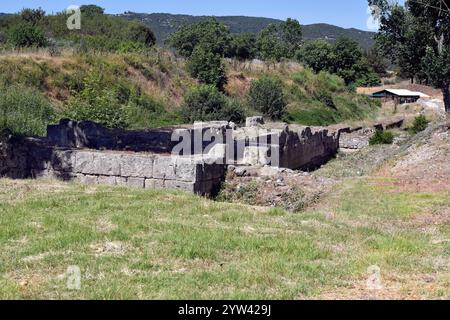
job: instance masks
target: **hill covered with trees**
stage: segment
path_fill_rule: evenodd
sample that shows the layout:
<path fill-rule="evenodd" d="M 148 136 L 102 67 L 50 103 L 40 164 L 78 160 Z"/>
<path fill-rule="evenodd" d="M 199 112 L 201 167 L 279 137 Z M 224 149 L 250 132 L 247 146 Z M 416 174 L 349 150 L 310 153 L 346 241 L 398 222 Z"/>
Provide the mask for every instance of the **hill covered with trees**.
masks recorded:
<path fill-rule="evenodd" d="M 187 24 L 191 24 L 210 19 L 212 17 L 204 16 L 178 15 L 163 13 L 155 13 L 149 14 L 128 12 L 118 16 L 126 17 L 126 19 L 135 20 L 142 22 L 152 29 L 155 34 L 158 43 L 163 44 L 168 37 L 180 27 Z M 367 50 L 372 47 L 374 33 L 351 28 L 347 29 L 324 23 L 319 24 L 303 25 L 303 35 L 306 40 L 314 40 L 321 39 L 333 42 L 342 37 L 347 37 L 357 42 L 361 48 Z M 283 21 L 275 19 L 258 17 L 236 16 L 219 16 L 214 18 L 228 27 L 232 33 L 249 33 L 256 34 L 272 23 L 279 23 Z"/>

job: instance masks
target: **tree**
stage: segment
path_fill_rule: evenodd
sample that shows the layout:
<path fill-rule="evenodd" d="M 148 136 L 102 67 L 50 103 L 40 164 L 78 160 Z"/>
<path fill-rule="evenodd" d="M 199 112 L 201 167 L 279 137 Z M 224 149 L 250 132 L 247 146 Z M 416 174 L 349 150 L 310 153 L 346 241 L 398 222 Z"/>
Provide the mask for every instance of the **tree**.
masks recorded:
<path fill-rule="evenodd" d="M 437 0 L 409 1 L 403 6 L 396 4 L 392 5 L 386 0 L 369 0 L 369 5 L 377 6 L 380 10 L 380 29 L 376 38 L 377 45 L 384 50 L 384 54 L 391 58 L 393 62 L 398 63 L 403 72 L 409 75 L 412 80 L 417 76 L 425 77 L 435 86 L 440 88 L 443 94 L 446 112 L 450 112 L 450 72 L 449 68 L 450 36 L 450 0 Z"/>
<path fill-rule="evenodd" d="M 228 100 L 226 96 L 219 92 L 214 86 L 206 85 L 201 85 L 191 89 L 187 94 L 182 109 L 183 120 L 190 123 L 196 121 L 211 121 L 215 120 L 232 121 L 238 123 L 242 122 L 245 117 L 244 113 L 238 104 Z"/>
<path fill-rule="evenodd" d="M 334 60 L 335 60 L 333 46 L 328 42 L 321 40 L 315 41 L 310 41 L 303 45 L 301 49 L 297 53 L 297 59 L 307 65 L 317 73 L 321 71 L 329 71 L 333 68 Z"/>
<path fill-rule="evenodd" d="M 105 10 L 105 9 L 100 7 L 96 5 L 82 5 L 80 8 L 81 13 L 85 15 L 103 15 Z"/>
<path fill-rule="evenodd" d="M 231 40 L 231 36 L 229 30 L 224 24 L 220 23 L 215 19 L 211 19 L 180 27 L 179 30 L 172 34 L 168 39 L 168 44 L 177 50 L 180 55 L 187 58 L 191 56 L 197 46 L 202 45 L 212 52 L 221 56 L 224 56 L 229 50 Z"/>
<path fill-rule="evenodd" d="M 156 40 L 155 36 L 151 30 L 146 26 L 140 23 L 132 23 L 129 27 L 128 34 L 128 38 L 132 41 L 146 44 L 148 46 L 152 46 L 155 44 Z"/>
<path fill-rule="evenodd" d="M 23 22 L 13 26 L 9 33 L 9 38 L 8 36 L 9 41 L 13 46 L 20 47 L 31 47 L 33 46 L 38 47 L 42 47 L 47 46 L 48 42 L 43 32 L 38 28 L 28 23 Z"/>
<path fill-rule="evenodd" d="M 226 72 L 220 55 L 211 51 L 203 45 L 200 45 L 195 48 L 187 64 L 187 69 L 191 76 L 198 79 L 200 83 L 212 85 L 219 89 L 220 91 L 224 91 L 224 87 L 227 82 Z"/>
<path fill-rule="evenodd" d="M 42 21 L 45 16 L 45 11 L 40 8 L 36 9 L 24 8 L 20 13 L 22 20 L 34 26 L 35 26 L 41 21 Z"/>
<path fill-rule="evenodd" d="M 351 39 L 345 38 L 341 38 L 333 45 L 327 42 L 321 40 L 308 42 L 297 52 L 297 58 L 306 65 L 313 69 L 317 73 L 321 71 L 327 71 L 331 73 L 336 74 L 343 78 L 347 85 L 353 84 L 359 86 L 374 86 L 380 84 L 380 78 L 373 70 L 368 61 L 363 55 L 357 43 Z"/>
<path fill-rule="evenodd" d="M 300 47 L 302 43 L 302 28 L 299 22 L 296 20 L 288 18 L 287 21 L 277 24 L 271 24 L 262 30 L 258 36 L 257 44 L 261 57 L 266 60 L 270 60 L 279 61 L 283 58 L 292 58 Z"/>
<path fill-rule="evenodd" d="M 282 84 L 280 80 L 268 77 L 264 77 L 260 79 L 253 81 L 250 88 L 249 95 L 250 104 L 257 110 L 263 113 L 263 115 L 269 117 L 273 120 L 278 120 L 282 118 L 285 114 L 286 104 L 282 89 Z"/>
<path fill-rule="evenodd" d="M 253 59 L 256 55 L 257 50 L 255 45 L 256 39 L 255 35 L 248 33 L 244 33 L 240 34 L 234 35 L 233 34 L 230 48 L 230 52 L 226 55 L 233 58 L 234 57 L 240 60 L 246 60 Z"/>
<path fill-rule="evenodd" d="M 379 52 L 376 48 L 373 48 L 364 53 L 364 57 L 366 60 L 368 64 L 373 70 L 376 73 L 381 77 L 383 77 L 387 76 L 387 71 L 388 65 L 387 61 Z"/>

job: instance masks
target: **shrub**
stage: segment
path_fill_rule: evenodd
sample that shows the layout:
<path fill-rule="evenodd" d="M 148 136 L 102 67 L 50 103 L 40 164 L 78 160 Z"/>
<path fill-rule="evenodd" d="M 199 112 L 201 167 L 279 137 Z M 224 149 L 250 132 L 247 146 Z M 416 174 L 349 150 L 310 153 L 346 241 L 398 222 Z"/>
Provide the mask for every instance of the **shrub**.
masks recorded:
<path fill-rule="evenodd" d="M 237 103 L 228 100 L 226 96 L 219 92 L 214 86 L 202 85 L 196 87 L 187 93 L 184 104 L 182 108 L 182 112 L 183 120 L 187 122 L 220 120 L 227 121 L 242 122 L 245 116 L 243 110 Z"/>
<path fill-rule="evenodd" d="M 416 117 L 414 121 L 413 125 L 410 129 L 410 133 L 411 132 L 414 134 L 416 134 L 425 130 L 428 126 L 429 122 L 425 116 L 423 115 L 419 115 L 421 116 Z"/>
<path fill-rule="evenodd" d="M 110 128 L 125 128 L 129 126 L 130 122 L 130 117 L 129 108 L 121 104 L 120 98 L 126 103 L 129 98 L 129 94 L 126 89 L 118 83 L 117 87 L 113 90 L 107 90 L 105 87 L 105 80 L 99 74 L 92 74 L 84 79 L 84 86 L 82 90 L 73 97 L 69 104 L 69 109 L 66 116 L 75 120 L 88 120 L 96 122 Z"/>
<path fill-rule="evenodd" d="M 188 62 L 187 67 L 188 71 L 192 77 L 198 79 L 200 83 L 211 85 L 213 85 L 222 92 L 224 87 L 227 82 L 226 72 L 220 56 L 210 51 L 202 46 L 197 46 L 194 50 Z"/>
<path fill-rule="evenodd" d="M 373 135 L 369 141 L 370 145 L 388 144 L 392 144 L 394 139 L 394 135 L 390 131 L 386 131 L 378 129 L 377 129 L 374 136 Z"/>
<path fill-rule="evenodd" d="M 282 88 L 282 84 L 279 80 L 268 77 L 264 77 L 252 82 L 249 93 L 249 99 L 251 106 L 260 112 L 262 112 L 264 116 L 270 117 L 273 120 L 281 119 L 285 115 L 286 104 L 283 93 Z"/>
<path fill-rule="evenodd" d="M 21 87 L 9 87 L 7 88 L 0 89 L 0 130 L 8 128 L 15 134 L 34 135 L 45 135 L 47 125 L 55 121 L 56 115 L 48 100 L 36 91 Z"/>
<path fill-rule="evenodd" d="M 130 118 L 129 109 L 125 106 L 120 105 L 112 94 L 109 94 L 105 96 L 100 96 L 92 104 L 79 98 L 74 98 L 70 103 L 69 111 L 67 113 L 67 117 L 78 121 L 87 120 L 99 123 L 109 128 L 126 128 L 130 125 L 129 116 Z"/>
<path fill-rule="evenodd" d="M 38 28 L 28 23 L 20 23 L 15 26 L 10 30 L 9 35 L 9 41 L 13 46 L 18 47 L 45 47 L 48 43 L 48 42 L 43 32 Z"/>

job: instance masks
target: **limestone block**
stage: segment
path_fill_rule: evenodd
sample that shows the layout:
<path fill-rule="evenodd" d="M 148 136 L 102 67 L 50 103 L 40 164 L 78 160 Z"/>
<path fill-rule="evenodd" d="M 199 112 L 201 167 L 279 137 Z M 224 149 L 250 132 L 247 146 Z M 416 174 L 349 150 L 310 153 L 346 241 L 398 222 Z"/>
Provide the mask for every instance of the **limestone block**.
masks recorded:
<path fill-rule="evenodd" d="M 164 180 L 154 179 L 145 179 L 145 188 L 148 189 L 163 189 L 164 187 Z"/>
<path fill-rule="evenodd" d="M 170 189 L 177 189 L 192 192 L 196 192 L 196 184 L 193 182 L 188 182 L 172 180 L 168 180 L 166 181 L 165 182 L 165 188 Z"/>
<path fill-rule="evenodd" d="M 243 163 L 250 165 L 269 165 L 270 163 L 270 159 L 268 156 L 268 152 L 270 149 L 269 147 L 249 146 L 250 147 L 245 147 L 244 152 Z"/>
<path fill-rule="evenodd" d="M 121 186 L 127 186 L 127 178 L 123 177 L 116 177 L 116 185 Z"/>
<path fill-rule="evenodd" d="M 176 178 L 176 162 L 177 156 L 156 156 L 154 160 L 153 167 L 153 178 L 158 179 L 175 180 Z"/>
<path fill-rule="evenodd" d="M 79 173 L 88 174 L 92 172 L 93 172 L 94 153 L 89 151 L 79 151 L 77 152 L 76 153 L 76 159 L 75 163 L 74 172 Z"/>
<path fill-rule="evenodd" d="M 119 154 L 109 153 L 95 153 L 93 159 L 92 167 L 91 170 L 93 171 L 87 173 L 100 175 L 113 176 L 121 176 L 121 170 L 120 166 L 121 162 L 121 157 Z"/>
<path fill-rule="evenodd" d="M 131 177 L 127 179 L 127 184 L 129 187 L 136 188 L 141 188 L 141 189 L 145 187 L 145 179 L 143 178 L 135 178 Z"/>
<path fill-rule="evenodd" d="M 198 172 L 200 172 L 201 168 L 201 164 L 199 164 L 191 157 L 180 157 L 176 159 L 175 178 L 175 180 L 185 181 L 190 182 L 194 182 L 198 179 L 197 176 Z"/>
<path fill-rule="evenodd" d="M 132 177 L 153 178 L 153 161 L 154 161 L 153 157 L 147 156 L 125 155 L 121 157 L 121 176 L 128 177 Z"/>
<path fill-rule="evenodd" d="M 98 184 L 107 185 L 116 185 L 116 177 L 114 176 L 99 176 L 98 179 Z"/>
<path fill-rule="evenodd" d="M 76 178 L 79 182 L 84 184 L 93 185 L 98 183 L 98 177 L 94 175 L 77 174 Z"/>

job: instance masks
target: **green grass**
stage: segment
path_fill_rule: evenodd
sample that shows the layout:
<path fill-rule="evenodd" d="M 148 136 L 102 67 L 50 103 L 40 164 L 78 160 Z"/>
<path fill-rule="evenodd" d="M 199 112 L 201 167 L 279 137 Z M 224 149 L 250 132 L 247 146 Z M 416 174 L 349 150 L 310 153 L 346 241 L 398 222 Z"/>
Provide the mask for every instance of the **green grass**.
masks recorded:
<path fill-rule="evenodd" d="M 390 279 L 407 275 L 412 279 L 421 274 L 437 275 L 433 288 L 427 291 L 412 280 L 402 284 L 406 292 L 414 291 L 423 297 L 439 298 L 448 296 L 449 286 L 445 279 L 448 269 L 433 262 L 449 258 L 448 243 L 435 241 L 450 238 L 449 225 L 441 224 L 431 234 L 409 226 L 408 221 L 426 210 L 437 210 L 450 206 L 450 192 L 431 194 L 411 194 L 391 193 L 366 181 L 347 183 L 328 200 L 329 208 L 307 213 L 291 214 L 279 209 L 265 209 L 215 202 L 188 194 L 168 191 L 146 191 L 118 188 L 85 186 L 48 181 L 20 181 L 0 180 L 0 298 L 125 299 L 288 299 L 320 297 L 327 293 L 340 298 L 341 292 L 365 282 L 368 267 L 375 264 L 381 267 L 384 276 Z M 81 290 L 67 290 L 65 272 L 72 265 L 78 266 L 82 272 Z M 328 217 L 329 210 L 333 210 L 334 218 Z"/>

